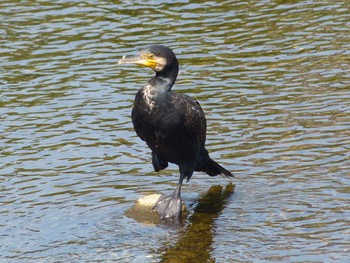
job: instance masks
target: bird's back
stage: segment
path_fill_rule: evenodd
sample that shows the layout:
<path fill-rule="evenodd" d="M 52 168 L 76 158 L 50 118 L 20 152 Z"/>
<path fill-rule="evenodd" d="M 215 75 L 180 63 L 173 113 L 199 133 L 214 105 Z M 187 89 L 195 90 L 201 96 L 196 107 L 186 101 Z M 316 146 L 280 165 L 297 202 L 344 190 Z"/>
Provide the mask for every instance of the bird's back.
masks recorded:
<path fill-rule="evenodd" d="M 145 87 L 138 92 L 135 98 L 134 107 L 132 113 L 132 118 L 135 130 L 139 137 L 146 142 L 151 149 L 155 153 L 165 160 L 173 163 L 180 164 L 185 162 L 194 163 L 198 156 L 200 148 L 205 146 L 206 122 L 203 110 L 197 101 L 186 95 L 170 91 L 160 94 L 152 93 Z"/>

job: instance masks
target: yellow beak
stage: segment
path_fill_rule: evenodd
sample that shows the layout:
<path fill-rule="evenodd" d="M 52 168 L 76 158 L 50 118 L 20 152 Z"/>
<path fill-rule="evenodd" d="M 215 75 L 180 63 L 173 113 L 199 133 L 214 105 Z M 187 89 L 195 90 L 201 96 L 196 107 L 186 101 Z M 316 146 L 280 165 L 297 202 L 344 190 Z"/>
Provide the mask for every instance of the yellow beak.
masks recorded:
<path fill-rule="evenodd" d="M 149 67 L 149 68 L 154 69 L 157 67 L 157 63 L 155 59 L 153 57 L 155 56 L 151 56 L 146 54 L 141 53 L 139 56 L 123 56 L 123 58 L 118 61 L 118 65 L 125 64 L 135 64 L 137 65 Z"/>

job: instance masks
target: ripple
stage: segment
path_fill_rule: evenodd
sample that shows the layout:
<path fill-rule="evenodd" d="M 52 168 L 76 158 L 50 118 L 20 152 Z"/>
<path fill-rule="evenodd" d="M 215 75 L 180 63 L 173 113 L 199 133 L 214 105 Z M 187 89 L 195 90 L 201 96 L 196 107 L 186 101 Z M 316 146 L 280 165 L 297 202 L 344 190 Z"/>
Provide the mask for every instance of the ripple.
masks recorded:
<path fill-rule="evenodd" d="M 349 257 L 349 209 L 350 139 L 348 129 L 350 122 L 349 22 L 349 3 L 339 0 L 328 3 L 320 1 L 284 2 L 278 1 L 205 1 L 201 3 L 150 1 L 135 3 L 128 1 L 88 1 L 79 3 L 62 0 L 53 2 L 23 1 L 19 4 L 9 1 L 1 1 L 0 68 L 0 145 L 0 180 L 1 184 L 0 243 L 2 260 L 29 262 L 73 260 L 112 260 L 152 262 L 159 258 L 154 251 L 169 244 L 181 234 L 178 230 L 141 225 L 122 215 L 139 196 L 147 193 L 172 191 L 177 180 L 177 167 L 173 165 L 167 170 L 159 174 L 153 172 L 148 148 L 134 133 L 130 119 L 131 108 L 135 94 L 152 73 L 146 69 L 117 67 L 117 60 L 125 54 L 134 54 L 146 45 L 160 43 L 171 46 L 178 56 L 181 66 L 180 74 L 174 89 L 192 96 L 199 100 L 206 113 L 208 124 L 207 146 L 212 157 L 236 174 L 236 190 L 232 199 L 215 223 L 211 257 L 219 261 L 313 261 L 342 262 Z M 188 208 L 212 185 L 225 183 L 222 178 L 211 178 L 198 172 L 184 188 L 183 194 Z"/>

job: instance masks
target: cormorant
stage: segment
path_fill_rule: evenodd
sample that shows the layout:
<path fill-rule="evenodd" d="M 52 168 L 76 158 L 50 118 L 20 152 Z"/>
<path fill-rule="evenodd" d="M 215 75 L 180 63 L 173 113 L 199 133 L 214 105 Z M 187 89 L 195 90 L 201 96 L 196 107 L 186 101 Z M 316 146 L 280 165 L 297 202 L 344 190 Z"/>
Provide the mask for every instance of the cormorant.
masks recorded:
<path fill-rule="evenodd" d="M 180 194 L 183 181 L 185 178 L 189 181 L 194 171 L 201 171 L 206 173 L 211 176 L 215 176 L 221 174 L 227 177 L 233 177 L 231 173 L 211 159 L 205 147 L 206 133 L 206 119 L 203 111 L 198 101 L 184 94 L 173 92 L 171 89 L 175 82 L 177 77 L 179 68 L 178 61 L 172 50 L 165 46 L 159 45 L 153 45 L 140 52 L 138 56 L 134 57 L 126 56 L 119 60 L 117 64 L 131 63 L 152 68 L 155 72 L 155 76 L 148 81 L 138 92 L 136 95 L 132 112 L 132 121 L 137 135 L 144 141 L 145 141 L 152 152 L 152 163 L 155 171 L 159 171 L 168 167 L 168 162 L 179 165 L 180 178 L 175 191 L 169 196 L 165 197 L 158 201 L 154 208 L 160 215 L 161 219 L 169 219 L 177 221 L 181 218 L 182 202 Z"/>

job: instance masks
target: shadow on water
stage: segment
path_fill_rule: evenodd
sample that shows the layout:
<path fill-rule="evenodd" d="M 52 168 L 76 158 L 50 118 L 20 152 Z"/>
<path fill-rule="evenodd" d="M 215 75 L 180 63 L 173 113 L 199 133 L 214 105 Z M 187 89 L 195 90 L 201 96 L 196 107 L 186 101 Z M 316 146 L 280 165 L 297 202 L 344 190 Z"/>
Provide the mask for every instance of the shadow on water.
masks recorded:
<path fill-rule="evenodd" d="M 184 229 L 177 242 L 169 247 L 165 245 L 160 251 L 162 254 L 160 262 L 169 262 L 173 263 L 188 262 L 216 262 L 211 256 L 210 253 L 212 249 L 214 221 L 224 209 L 234 191 L 235 185 L 230 183 L 224 188 L 218 185 L 212 186 L 198 201 L 198 203 L 192 215 L 189 219 L 188 225 Z"/>

